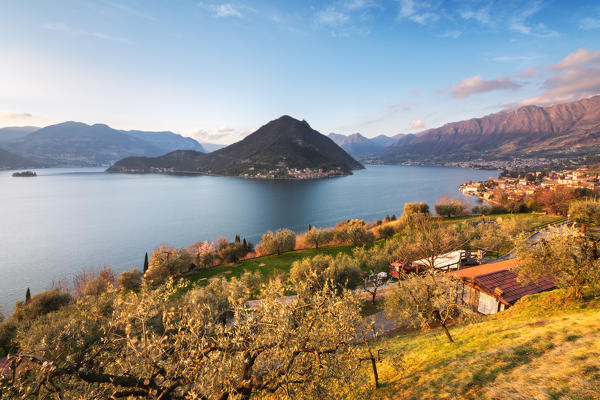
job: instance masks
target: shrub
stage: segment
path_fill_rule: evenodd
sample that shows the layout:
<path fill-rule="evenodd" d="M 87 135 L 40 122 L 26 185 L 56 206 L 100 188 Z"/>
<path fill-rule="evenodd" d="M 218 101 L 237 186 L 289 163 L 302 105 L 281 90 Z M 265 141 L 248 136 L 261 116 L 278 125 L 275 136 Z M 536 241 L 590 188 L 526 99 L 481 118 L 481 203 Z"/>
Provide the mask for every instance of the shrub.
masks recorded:
<path fill-rule="evenodd" d="M 77 299 L 78 298 L 86 295 L 85 292 L 86 288 L 90 282 L 97 279 L 101 279 L 105 281 L 110 286 L 115 286 L 116 282 L 116 277 L 114 271 L 110 267 L 105 265 L 101 268 L 91 269 L 85 269 L 73 277 L 73 293 Z M 100 284 L 96 281 L 95 285 L 97 286 Z"/>
<path fill-rule="evenodd" d="M 459 199 L 453 199 L 443 198 L 436 202 L 434 207 L 437 214 L 441 216 L 450 217 L 463 215 L 465 209 L 465 205 Z"/>
<path fill-rule="evenodd" d="M 143 277 L 142 273 L 135 268 L 133 268 L 128 271 L 123 271 L 120 275 L 118 281 L 119 287 L 125 290 L 128 290 L 136 288 L 140 286 L 142 281 L 142 277 Z"/>
<path fill-rule="evenodd" d="M 28 303 L 21 302 L 17 302 L 14 313 L 10 318 L 17 322 L 24 321 L 33 320 L 48 313 L 59 310 L 62 307 L 72 302 L 73 298 L 69 293 L 63 292 L 58 289 L 53 289 L 48 291 L 42 292 L 32 296 Z"/>
<path fill-rule="evenodd" d="M 4 353 L 9 353 L 14 346 L 14 339 L 16 335 L 17 329 L 17 324 L 12 320 L 7 320 L 0 323 L 0 348 L 3 349 Z"/>
<path fill-rule="evenodd" d="M 412 203 L 405 203 L 404 206 L 404 211 L 403 216 L 413 214 L 425 214 L 429 215 L 430 214 L 429 205 L 425 202 L 414 202 Z"/>
<path fill-rule="evenodd" d="M 383 238 L 387 238 L 386 239 L 391 237 L 395 234 L 395 230 L 392 226 L 388 225 L 380 226 L 377 230 L 379 237 Z"/>
<path fill-rule="evenodd" d="M 231 263 L 237 262 L 241 258 L 245 256 L 248 252 L 247 248 L 239 241 L 234 242 L 226 244 L 228 245 L 223 246 L 219 253 L 219 255 L 223 261 Z"/>
<path fill-rule="evenodd" d="M 92 280 L 87 283 L 83 290 L 83 296 L 97 296 L 107 292 L 115 287 L 112 284 L 102 277 L 99 277 Z"/>

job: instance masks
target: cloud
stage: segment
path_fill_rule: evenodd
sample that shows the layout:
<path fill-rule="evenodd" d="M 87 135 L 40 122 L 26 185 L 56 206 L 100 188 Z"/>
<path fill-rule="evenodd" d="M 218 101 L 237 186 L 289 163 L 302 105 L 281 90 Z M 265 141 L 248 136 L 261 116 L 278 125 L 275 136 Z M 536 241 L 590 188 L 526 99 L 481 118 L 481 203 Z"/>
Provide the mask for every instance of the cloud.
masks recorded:
<path fill-rule="evenodd" d="M 419 119 L 415 119 L 410 122 L 411 127 L 415 128 L 419 128 L 422 129 L 425 127 L 425 123 L 424 121 Z"/>
<path fill-rule="evenodd" d="M 592 96 L 600 93 L 600 51 L 593 51 L 586 49 L 580 49 L 575 52 L 568 55 L 560 61 L 550 67 L 550 70 L 555 72 L 542 83 L 543 94 L 525 99 L 512 106 L 518 106 L 531 104 L 544 105 L 549 105 L 563 102 L 574 101 L 583 98 Z"/>
<path fill-rule="evenodd" d="M 212 13 L 214 17 L 218 18 L 235 17 L 243 17 L 242 8 L 244 7 L 237 6 L 230 3 L 213 4 L 199 3 L 198 5 L 204 9 Z"/>
<path fill-rule="evenodd" d="M 531 78 L 537 76 L 541 74 L 541 72 L 537 66 L 527 66 L 529 67 L 525 67 L 522 71 L 515 75 L 518 77 L 521 78 Z"/>
<path fill-rule="evenodd" d="M 110 1 L 108 1 L 105 3 L 124 12 L 130 15 L 140 18 L 152 21 L 156 21 L 156 18 L 153 16 L 142 12 L 138 10 L 128 6 Z"/>
<path fill-rule="evenodd" d="M 436 12 L 437 7 L 433 6 L 431 3 L 411 0 L 400 0 L 399 3 L 400 7 L 398 15 L 399 19 L 406 19 L 424 25 L 428 23 L 437 21 L 440 17 Z"/>
<path fill-rule="evenodd" d="M 211 142 L 220 142 L 224 139 L 234 139 L 246 135 L 251 132 L 240 131 L 239 132 L 233 128 L 222 127 L 214 131 L 210 131 L 202 129 L 192 132 L 190 136 L 195 138 L 200 141 Z M 229 140 L 225 140 L 226 143 Z"/>
<path fill-rule="evenodd" d="M 488 80 L 482 79 L 481 75 L 476 75 L 463 79 L 460 83 L 449 86 L 453 97 L 458 98 L 466 98 L 473 94 L 498 90 L 512 90 L 521 88 L 522 84 L 513 80 L 510 76 L 502 77 L 496 79 Z"/>
<path fill-rule="evenodd" d="M 466 20 L 474 20 L 483 25 L 488 25 L 491 23 L 490 10 L 491 12 L 492 3 L 489 3 L 488 5 L 478 9 L 463 9 L 459 11 L 459 15 Z"/>
<path fill-rule="evenodd" d="M 595 64 L 600 62 L 600 51 L 591 51 L 587 49 L 582 49 L 577 49 L 577 51 L 568 55 L 564 59 L 550 67 L 553 70 L 559 71 L 591 64 Z"/>
<path fill-rule="evenodd" d="M 29 119 L 33 117 L 34 116 L 30 113 L 25 113 L 5 112 L 0 112 L 0 119 L 16 120 L 21 119 Z"/>
<path fill-rule="evenodd" d="M 580 20 L 579 24 L 579 28 L 583 30 L 589 30 L 600 29 L 600 18 L 594 18 L 588 17 Z"/>
<path fill-rule="evenodd" d="M 42 23 L 42 28 L 52 31 L 57 32 L 63 33 L 71 36 L 78 37 L 90 37 L 98 39 L 126 44 L 131 45 L 135 43 L 127 39 L 122 38 L 110 35 L 102 32 L 82 30 L 73 28 L 63 23 Z"/>
<path fill-rule="evenodd" d="M 509 29 L 522 34 L 540 37 L 551 37 L 558 36 L 559 34 L 542 23 L 534 24 L 529 24 L 527 20 L 542 9 L 543 2 L 538 0 L 539 1 L 533 1 L 523 7 L 520 8 L 520 12 L 515 11 L 509 19 L 508 24 Z"/>
<path fill-rule="evenodd" d="M 345 13 L 339 10 L 334 7 L 329 7 L 316 13 L 316 19 L 320 24 L 335 27 L 343 25 L 349 20 L 349 16 Z"/>
<path fill-rule="evenodd" d="M 344 7 L 349 10 L 355 11 L 357 10 L 361 10 L 371 8 L 378 8 L 379 6 L 378 2 L 377 2 L 373 0 L 349 0 L 345 2 Z"/>
<path fill-rule="evenodd" d="M 462 32 L 457 30 L 449 30 L 447 31 L 440 36 L 443 38 L 448 38 L 457 39 L 460 35 L 461 37 Z"/>
<path fill-rule="evenodd" d="M 525 54 L 523 55 L 511 55 L 495 56 L 491 58 L 492 61 L 499 62 L 531 62 L 536 59 L 540 58 L 540 55 L 536 54 Z"/>

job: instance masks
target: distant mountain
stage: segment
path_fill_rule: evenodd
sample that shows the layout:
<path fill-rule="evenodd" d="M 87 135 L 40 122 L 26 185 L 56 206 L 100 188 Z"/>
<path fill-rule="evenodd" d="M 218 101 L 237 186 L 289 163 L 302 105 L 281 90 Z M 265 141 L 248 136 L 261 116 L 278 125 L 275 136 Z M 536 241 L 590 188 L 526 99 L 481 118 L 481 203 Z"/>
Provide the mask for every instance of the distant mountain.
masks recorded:
<path fill-rule="evenodd" d="M 37 168 L 41 165 L 38 163 L 2 149 L 0 149 L 0 170 L 7 169 Z"/>
<path fill-rule="evenodd" d="M 226 147 L 228 145 L 210 143 L 204 142 L 200 142 L 200 143 L 206 150 L 206 152 L 212 152 Z"/>
<path fill-rule="evenodd" d="M 177 152 L 153 159 L 127 158 L 118 162 L 110 168 L 108 172 L 186 172 L 233 176 L 243 176 L 261 178 L 313 178 L 351 174 L 353 169 L 360 169 L 364 167 L 328 138 L 310 127 L 306 121 L 300 121 L 288 116 L 284 116 L 265 125 L 241 141 L 209 154 L 201 155 L 194 152 Z"/>
<path fill-rule="evenodd" d="M 343 144 L 347 137 L 347 135 L 338 134 L 334 133 L 329 133 L 327 136 L 332 140 L 339 146 L 341 147 L 342 143 Z"/>
<path fill-rule="evenodd" d="M 329 137 L 347 152 L 353 156 L 359 159 L 371 158 L 371 156 L 375 155 L 382 151 L 385 147 L 397 142 L 394 138 L 383 135 L 380 135 L 372 139 L 367 138 L 359 133 L 356 133 L 348 136 L 334 133 L 331 133 L 327 136 Z"/>
<path fill-rule="evenodd" d="M 588 149 L 595 154 L 600 147 L 600 95 L 581 100 L 547 107 L 530 105 L 511 111 L 492 114 L 484 117 L 446 124 L 440 128 L 430 129 L 414 135 L 404 135 L 393 145 L 386 148 L 379 157 L 380 161 L 391 163 L 414 161 L 429 163 L 480 158 L 489 159 L 498 159 L 539 155 L 549 156 Z"/>
<path fill-rule="evenodd" d="M 117 130 L 103 124 L 88 125 L 80 122 L 66 122 L 42 128 L 25 127 L 21 128 L 0 128 L 0 142 L 5 149 L 20 156 L 33 161 L 42 166 L 94 166 L 109 165 L 120 159 L 129 156 L 158 156 L 177 150 L 193 150 L 205 152 L 204 147 L 194 139 L 181 136 L 172 132 L 148 132 L 135 130 L 129 131 Z M 3 142 L 2 137 L 8 138 Z"/>
<path fill-rule="evenodd" d="M 162 154 L 178 150 L 193 150 L 205 153 L 207 152 L 206 150 L 199 142 L 192 138 L 183 136 L 169 131 L 158 132 L 154 132 L 134 130 L 128 131 L 119 131 L 125 134 L 132 136 L 145 141 L 160 149 L 164 153 Z"/>
<path fill-rule="evenodd" d="M 0 128 L 0 142 L 9 141 L 22 138 L 31 133 L 41 128 L 37 127 L 26 126 L 24 127 L 10 127 Z"/>
<path fill-rule="evenodd" d="M 393 137 L 390 137 L 382 134 L 370 139 L 372 143 L 373 143 L 381 147 L 385 147 L 394 144 L 397 140 L 402 134 L 397 135 Z"/>

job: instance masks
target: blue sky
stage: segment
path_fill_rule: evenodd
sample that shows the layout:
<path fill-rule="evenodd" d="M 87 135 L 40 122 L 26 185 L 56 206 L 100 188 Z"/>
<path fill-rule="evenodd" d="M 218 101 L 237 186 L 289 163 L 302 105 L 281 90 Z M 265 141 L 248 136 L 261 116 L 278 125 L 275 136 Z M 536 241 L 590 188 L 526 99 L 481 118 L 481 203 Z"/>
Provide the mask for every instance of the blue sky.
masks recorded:
<path fill-rule="evenodd" d="M 234 142 L 283 113 L 306 120 L 321 133 L 362 133 L 368 136 L 413 132 L 526 104 L 546 105 L 581 98 L 600 93 L 600 3 L 595 1 L 505 0 L 440 1 L 380 0 L 298 1 L 261 1 L 39 0 L 1 0 L 0 5 L 0 126 L 45 125 L 70 120 L 107 124 L 122 129 L 171 130 L 207 141 L 226 143 Z"/>

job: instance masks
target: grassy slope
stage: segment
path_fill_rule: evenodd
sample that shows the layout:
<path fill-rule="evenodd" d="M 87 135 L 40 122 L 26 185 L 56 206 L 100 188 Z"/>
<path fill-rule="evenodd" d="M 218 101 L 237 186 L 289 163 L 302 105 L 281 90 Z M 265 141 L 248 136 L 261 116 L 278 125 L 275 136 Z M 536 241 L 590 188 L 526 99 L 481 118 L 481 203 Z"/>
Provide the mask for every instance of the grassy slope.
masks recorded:
<path fill-rule="evenodd" d="M 485 318 L 482 322 L 458 325 L 450 328 L 457 344 L 449 344 L 441 331 L 405 334 L 380 339 L 374 346 L 385 350 L 384 359 L 380 365 L 380 377 L 384 387 L 372 393 L 373 399 L 435 399 L 446 398 L 493 399 L 600 399 L 600 298 L 593 299 L 582 302 L 566 299 L 562 291 L 557 290 L 524 298 L 513 307 L 505 312 Z"/>

